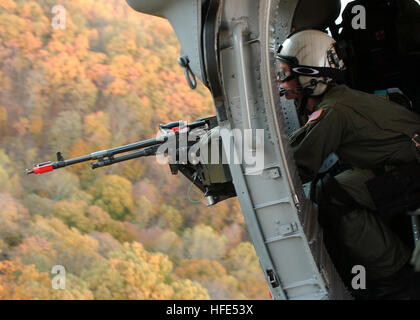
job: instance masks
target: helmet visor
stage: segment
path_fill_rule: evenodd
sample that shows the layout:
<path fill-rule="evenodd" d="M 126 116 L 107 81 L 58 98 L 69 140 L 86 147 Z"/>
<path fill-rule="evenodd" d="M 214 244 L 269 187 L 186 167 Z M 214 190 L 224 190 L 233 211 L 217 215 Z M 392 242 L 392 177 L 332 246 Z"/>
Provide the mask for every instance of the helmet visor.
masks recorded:
<path fill-rule="evenodd" d="M 281 55 L 278 55 L 277 58 L 276 68 L 277 74 L 277 80 L 280 82 L 286 82 L 295 79 L 295 75 L 293 71 L 293 68 L 298 65 L 298 60 L 294 57 L 285 56 Z"/>
<path fill-rule="evenodd" d="M 286 82 L 295 79 L 295 76 L 293 72 L 291 67 L 288 64 L 281 61 L 277 61 L 277 67 L 276 65 L 277 73 L 277 78 L 278 82 Z"/>

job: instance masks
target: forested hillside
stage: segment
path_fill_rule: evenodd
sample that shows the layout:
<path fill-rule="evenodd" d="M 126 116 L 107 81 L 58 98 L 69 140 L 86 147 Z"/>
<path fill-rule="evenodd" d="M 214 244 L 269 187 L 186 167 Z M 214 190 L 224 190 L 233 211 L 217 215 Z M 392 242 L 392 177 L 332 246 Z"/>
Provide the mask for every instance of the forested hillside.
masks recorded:
<path fill-rule="evenodd" d="M 187 86 L 182 69 L 177 64 L 180 47 L 167 20 L 136 13 L 122 0 L 63 0 L 59 2 L 66 10 L 66 29 L 56 31 L 51 24 L 56 0 L 1 0 L 0 5 L 0 299 L 269 299 L 269 294 L 236 199 L 232 199 L 210 208 L 188 202 L 186 195 L 189 184 L 184 176 L 171 176 L 168 166 L 160 166 L 154 158 L 142 158 L 95 170 L 85 163 L 41 175 L 25 175 L 25 169 L 36 163 L 55 159 L 55 153 L 60 150 L 66 159 L 156 136 L 158 124 L 181 119 L 192 120 L 215 114 L 209 92 L 202 86 L 193 91 Z M 65 266 L 66 288 L 60 291 L 52 288 L 52 268 L 55 264 Z"/>

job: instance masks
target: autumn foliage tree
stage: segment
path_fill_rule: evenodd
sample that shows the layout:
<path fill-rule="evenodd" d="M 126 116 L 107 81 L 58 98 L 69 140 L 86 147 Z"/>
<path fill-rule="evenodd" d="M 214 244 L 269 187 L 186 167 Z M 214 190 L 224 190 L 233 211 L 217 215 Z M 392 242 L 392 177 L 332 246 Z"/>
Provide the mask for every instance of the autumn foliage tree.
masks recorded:
<path fill-rule="evenodd" d="M 173 280 L 171 274 L 173 266 L 172 262 L 165 255 L 158 253 L 148 253 L 140 243 L 134 243 L 131 245 L 125 244 L 123 248 L 114 252 L 109 255 L 109 259 L 102 263 L 98 263 L 89 271 L 84 274 L 84 278 L 86 278 L 96 297 L 100 299 L 170 299 L 174 298 L 203 299 L 208 299 L 209 297 L 205 289 L 198 284 L 188 280 L 178 281 Z"/>
<path fill-rule="evenodd" d="M 128 216 L 132 215 L 133 211 L 132 186 L 131 182 L 125 178 L 113 175 L 105 176 L 97 180 L 95 184 L 91 189 L 90 193 L 93 195 L 95 204 L 102 208 L 110 214 L 113 219 L 122 220 Z"/>
<path fill-rule="evenodd" d="M 155 137 L 160 123 L 178 120 L 190 121 L 215 114 L 212 98 L 203 84 L 191 91 L 177 62 L 180 52 L 180 46 L 167 20 L 134 12 L 124 1 L 106 0 L 60 0 L 67 13 L 65 29 L 53 29 L 51 9 L 58 4 L 56 0 L 1 0 L 0 7 L 0 299 L 222 299 L 267 298 L 265 282 L 248 238 L 238 201 L 232 199 L 210 208 L 188 202 L 186 194 L 189 183 L 183 176 L 172 176 L 168 167 L 159 165 L 153 158 L 141 158 L 91 171 L 89 164 L 79 164 L 42 175 L 24 175 L 25 169 L 36 163 L 55 159 L 57 151 L 61 151 L 66 160 L 100 150 Z M 51 267 L 62 264 L 66 271 L 66 290 L 51 289 Z"/>

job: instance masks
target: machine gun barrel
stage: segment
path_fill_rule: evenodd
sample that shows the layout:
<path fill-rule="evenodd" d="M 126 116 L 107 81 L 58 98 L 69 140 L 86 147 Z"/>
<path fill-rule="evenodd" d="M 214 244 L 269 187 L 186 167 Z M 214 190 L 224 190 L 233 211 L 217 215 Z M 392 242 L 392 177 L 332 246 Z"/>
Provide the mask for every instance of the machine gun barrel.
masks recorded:
<path fill-rule="evenodd" d="M 91 163 L 91 168 L 94 169 L 101 167 L 112 165 L 112 164 L 137 158 L 155 155 L 160 145 L 156 145 L 145 149 L 140 151 L 135 152 L 115 158 L 111 157 L 107 159 L 100 160 L 95 163 Z"/>
<path fill-rule="evenodd" d="M 157 148 L 152 147 L 158 146 L 168 140 L 169 135 L 163 135 L 162 137 L 142 141 L 114 148 L 99 151 L 83 156 L 71 159 L 65 160 L 62 156 L 61 152 L 57 152 L 57 161 L 53 162 L 46 162 L 36 165 L 32 170 L 26 169 L 26 174 L 42 174 L 57 169 L 87 161 L 98 160 L 98 163 L 92 163 L 92 169 L 135 158 L 152 154 L 148 154 Z M 150 149 L 142 150 L 143 152 L 126 155 L 123 157 L 114 158 L 114 155 L 131 151 L 140 149 L 147 148 Z"/>
<path fill-rule="evenodd" d="M 150 139 L 118 147 L 106 150 L 95 152 L 89 155 L 91 158 L 87 160 L 94 160 L 99 159 L 105 157 L 111 157 L 117 154 L 123 153 L 131 151 L 145 148 L 157 145 L 159 145 L 167 141 L 168 137 L 169 136 L 165 135 L 158 138 Z M 79 158 L 77 158 L 73 160 L 77 160 Z"/>

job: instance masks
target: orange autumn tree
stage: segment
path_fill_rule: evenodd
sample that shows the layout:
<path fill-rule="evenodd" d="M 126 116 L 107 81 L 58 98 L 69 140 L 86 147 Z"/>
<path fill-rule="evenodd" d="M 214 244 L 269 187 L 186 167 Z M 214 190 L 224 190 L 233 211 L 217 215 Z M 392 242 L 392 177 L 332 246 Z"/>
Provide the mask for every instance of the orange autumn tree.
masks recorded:
<path fill-rule="evenodd" d="M 165 255 L 158 253 L 150 253 L 145 250 L 141 244 L 137 243 L 125 244 L 123 248 L 113 252 L 109 255 L 109 259 L 102 263 L 98 263 L 90 270 L 85 272 L 83 276 L 98 299 L 205 299 L 209 299 L 208 292 L 197 283 L 187 280 L 175 281 L 172 276 L 172 262 Z"/>
<path fill-rule="evenodd" d="M 259 264 L 248 248 L 239 245 L 248 240 L 244 222 L 237 200 L 233 199 L 209 208 L 188 202 L 185 196 L 189 183 L 183 176 L 171 176 L 168 166 L 159 166 L 153 158 L 142 158 L 95 170 L 85 163 L 66 168 L 41 176 L 24 176 L 24 169 L 36 163 L 55 159 L 55 152 L 61 151 L 66 160 L 96 151 L 155 137 L 160 123 L 178 120 L 190 121 L 215 114 L 211 96 L 202 84 L 194 91 L 189 88 L 177 60 L 180 54 L 180 46 L 168 21 L 135 12 L 124 1 L 106 0 L 60 0 L 66 11 L 66 29 L 55 30 L 51 24 L 51 8 L 57 4 L 57 0 L 1 0 L 0 5 L 0 219 L 0 260 L 3 272 L 0 276 L 1 299 L 105 299 L 118 298 L 219 299 L 267 298 L 264 279 L 257 277 Z M 51 290 L 52 265 L 63 265 L 66 269 L 66 290 Z M 145 274 L 151 274 L 152 282 L 142 281 Z M 241 258 L 248 266 L 240 266 Z M 206 263 L 213 271 L 206 270 Z"/>
<path fill-rule="evenodd" d="M 45 300 L 56 299 L 71 300 L 69 299 L 86 300 L 93 299 L 93 295 L 84 281 L 73 275 L 66 276 L 66 290 L 55 290 L 52 286 L 52 280 L 47 272 L 41 272 L 37 271 L 34 265 L 24 265 L 19 258 L 12 261 L 8 260 L 0 261 L 0 300 Z"/>
<path fill-rule="evenodd" d="M 42 300 L 49 299 L 53 293 L 50 280 L 47 273 L 41 273 L 37 271 L 34 265 L 23 265 L 20 260 L 11 261 L 5 260 L 0 262 L 0 300 L 20 300 L 37 299 Z"/>

